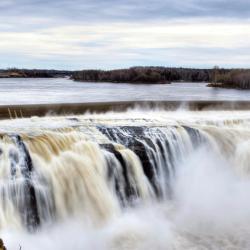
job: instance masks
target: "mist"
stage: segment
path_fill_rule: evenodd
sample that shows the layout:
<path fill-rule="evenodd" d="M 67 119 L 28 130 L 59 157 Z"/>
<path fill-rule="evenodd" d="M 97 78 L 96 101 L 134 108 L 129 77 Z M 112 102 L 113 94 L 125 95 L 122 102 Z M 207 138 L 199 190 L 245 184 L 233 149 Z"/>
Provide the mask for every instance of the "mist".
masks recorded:
<path fill-rule="evenodd" d="M 121 214 L 109 221 L 99 225 L 94 224 L 89 217 L 73 218 L 44 228 L 33 234 L 18 231 L 6 230 L 2 234 L 10 250 L 18 249 L 19 245 L 28 250 L 57 249 L 94 249 L 98 250 L 105 249 L 174 249 L 178 250 L 191 249 L 250 249 L 250 229 L 249 225 L 250 219 L 250 179 L 246 172 L 243 176 L 237 172 L 237 165 L 232 165 L 224 156 L 203 144 L 185 159 L 177 168 L 176 177 L 172 185 L 173 195 L 170 200 L 159 202 L 149 202 L 143 206 L 139 204 L 135 207 L 124 209 Z"/>

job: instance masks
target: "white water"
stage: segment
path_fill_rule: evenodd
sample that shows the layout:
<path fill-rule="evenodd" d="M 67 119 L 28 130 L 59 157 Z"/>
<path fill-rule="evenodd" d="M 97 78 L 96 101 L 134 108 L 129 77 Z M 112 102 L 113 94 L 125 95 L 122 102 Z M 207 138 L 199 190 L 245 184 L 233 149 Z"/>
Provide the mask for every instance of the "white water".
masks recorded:
<path fill-rule="evenodd" d="M 32 250 L 51 249 L 146 249 L 174 249 L 179 250 L 190 249 L 250 249 L 250 151 L 250 112 L 246 111 L 238 112 L 195 112 L 131 111 L 124 114 L 88 115 L 77 117 L 79 121 L 55 117 L 35 119 L 14 120 L 0 123 L 3 132 L 18 132 L 25 126 L 23 139 L 28 147 L 35 165 L 48 170 L 50 177 L 56 168 L 59 172 L 55 176 L 55 182 L 60 181 L 59 175 L 64 174 L 68 181 L 78 180 L 76 187 L 72 186 L 69 200 L 60 201 L 59 209 L 60 219 L 45 225 L 35 233 L 28 233 L 23 228 L 19 229 L 15 227 L 10 223 L 2 228 L 1 235 L 8 249 L 19 249 L 19 243 L 25 249 Z M 157 202 L 150 185 L 142 175 L 140 164 L 134 154 L 123 146 L 116 145 L 117 150 L 121 152 L 131 169 L 131 182 L 138 191 L 139 200 L 131 206 L 121 207 L 112 187 L 106 185 L 103 181 L 102 154 L 96 143 L 101 143 L 111 141 L 95 127 L 101 125 L 111 127 L 113 131 L 119 127 L 115 133 L 121 142 L 120 134 L 125 134 L 128 139 L 132 131 L 121 126 L 142 126 L 148 129 L 144 136 L 151 138 L 153 143 L 156 138 L 163 140 L 167 137 L 173 148 L 171 162 L 175 170 L 170 179 L 166 179 L 160 170 L 158 177 L 159 184 L 163 191 L 166 183 L 171 183 L 172 193 L 170 199 L 166 197 Z M 188 126 L 199 130 L 202 135 L 206 137 L 206 142 L 194 147 L 182 126 Z M 80 180 L 72 171 L 79 166 L 79 171 L 90 169 L 88 174 L 93 174 L 94 167 L 100 174 Z M 52 140 L 43 139 L 44 143 L 51 145 L 52 141 L 58 141 L 52 151 L 46 152 L 38 138 L 42 131 Z M 65 196 L 60 194 L 62 186 L 57 185 L 55 194 L 60 198 Z M 67 201 L 72 205 L 73 213 L 65 210 Z M 166 166 L 158 151 L 158 165 Z M 65 128 L 74 125 L 74 131 L 67 135 Z M 54 150 L 63 152 L 55 158 Z M 81 190 L 76 200 L 73 200 L 75 194 Z M 119 163 L 116 162 L 117 172 L 119 177 Z M 64 144 L 65 140 L 60 137 L 65 136 L 69 144 Z M 94 190 L 97 186 L 101 187 L 99 191 Z M 89 199 L 91 194 L 96 200 Z M 83 199 L 79 199 L 79 195 L 84 195 Z M 94 186 L 90 183 L 85 183 L 95 181 Z M 92 186 L 92 190 L 85 190 Z M 157 129 L 163 132 L 158 134 Z"/>

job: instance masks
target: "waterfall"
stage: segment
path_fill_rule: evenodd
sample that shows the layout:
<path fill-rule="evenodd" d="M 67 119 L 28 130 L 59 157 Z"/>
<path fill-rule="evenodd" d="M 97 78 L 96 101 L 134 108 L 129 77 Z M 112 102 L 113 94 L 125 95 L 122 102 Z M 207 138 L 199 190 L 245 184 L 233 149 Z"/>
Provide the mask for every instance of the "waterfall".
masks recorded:
<path fill-rule="evenodd" d="M 25 227 L 31 230 L 41 225 L 66 218 L 73 215 L 89 215 L 97 221 L 104 220 L 121 211 L 123 207 L 130 206 L 138 202 L 145 202 L 155 199 L 171 199 L 171 183 L 174 179 L 175 169 L 179 162 L 184 160 L 186 155 L 200 142 L 200 135 L 197 129 L 182 127 L 149 128 L 145 127 L 106 127 L 102 126 L 97 129 L 107 137 L 107 143 L 98 144 L 97 142 L 89 140 L 84 132 L 77 130 L 43 132 L 38 135 L 3 135 L 1 147 L 1 215 L 0 225 L 2 229 L 7 224 L 15 224 L 21 227 Z"/>
<path fill-rule="evenodd" d="M 124 213 L 128 209 L 149 204 L 172 203 L 176 198 L 176 186 L 178 171 L 185 166 L 188 159 L 202 148 L 216 155 L 220 158 L 225 158 L 234 168 L 235 173 L 240 176 L 247 176 L 250 171 L 250 154 L 249 145 L 250 140 L 249 117 L 244 113 L 239 113 L 235 118 L 228 113 L 222 113 L 223 119 L 211 119 L 212 114 L 204 112 L 193 112 L 173 115 L 169 112 L 161 113 L 158 120 L 151 116 L 130 113 L 131 118 L 121 119 L 119 114 L 107 114 L 106 118 L 101 115 L 89 115 L 73 117 L 53 117 L 24 119 L 8 121 L 9 125 L 1 128 L 0 145 L 0 230 L 7 228 L 12 228 L 23 231 L 34 232 L 43 228 L 66 220 L 73 217 L 79 220 L 89 219 L 96 225 L 101 225 Z"/>

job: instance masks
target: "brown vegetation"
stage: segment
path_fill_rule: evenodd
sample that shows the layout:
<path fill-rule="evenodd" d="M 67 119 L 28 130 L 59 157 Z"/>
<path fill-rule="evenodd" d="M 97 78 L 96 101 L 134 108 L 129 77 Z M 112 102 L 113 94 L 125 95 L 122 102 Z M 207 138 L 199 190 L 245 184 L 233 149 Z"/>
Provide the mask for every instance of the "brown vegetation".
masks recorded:
<path fill-rule="evenodd" d="M 244 69 L 232 69 L 234 70 L 226 71 L 227 72 L 220 71 L 219 73 L 215 73 L 214 76 L 213 82 L 207 86 L 212 87 L 231 88 L 246 89 L 250 89 L 250 70 Z"/>

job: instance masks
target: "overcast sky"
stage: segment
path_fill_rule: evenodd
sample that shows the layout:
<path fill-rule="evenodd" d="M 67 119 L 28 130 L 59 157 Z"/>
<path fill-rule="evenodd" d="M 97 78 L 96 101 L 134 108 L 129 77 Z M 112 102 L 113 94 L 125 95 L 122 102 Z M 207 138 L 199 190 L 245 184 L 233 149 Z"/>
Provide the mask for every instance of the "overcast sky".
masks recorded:
<path fill-rule="evenodd" d="M 68 69 L 99 68 L 106 69 L 145 65 L 200 67 L 210 67 L 217 65 L 224 67 L 250 67 L 250 18 L 250 0 L 131 0 L 0 0 L 0 68 L 16 67 L 23 68 L 45 68 Z"/>

